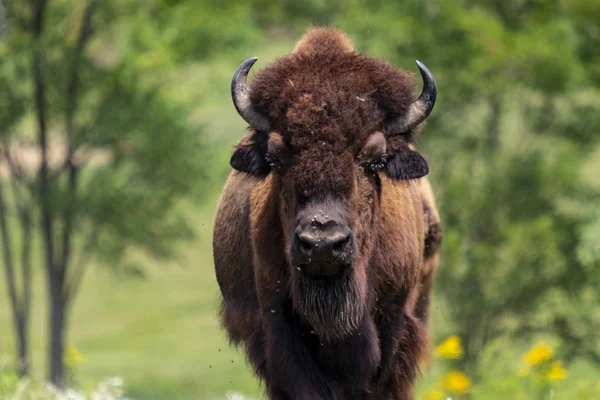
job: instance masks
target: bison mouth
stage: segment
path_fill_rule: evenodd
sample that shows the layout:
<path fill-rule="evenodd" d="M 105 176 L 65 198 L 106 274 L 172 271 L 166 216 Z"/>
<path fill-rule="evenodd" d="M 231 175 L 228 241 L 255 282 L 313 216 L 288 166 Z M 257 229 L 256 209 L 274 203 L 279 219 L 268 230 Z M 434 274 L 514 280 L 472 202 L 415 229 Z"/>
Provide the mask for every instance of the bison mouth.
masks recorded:
<path fill-rule="evenodd" d="M 326 281 L 330 280 L 334 278 L 341 278 L 348 272 L 349 265 L 344 264 L 322 263 L 300 264 L 301 269 L 305 274 L 309 275 L 310 279 L 317 281 L 322 280 Z"/>
<path fill-rule="evenodd" d="M 357 281 L 349 266 L 340 271 L 340 267 L 335 267 L 336 273 L 329 276 L 314 276 L 303 274 L 297 274 L 293 282 L 293 291 L 292 296 L 295 309 L 305 321 L 309 323 L 316 334 L 327 340 L 341 339 L 352 334 L 357 330 L 362 319 L 365 306 L 365 296 L 361 286 Z M 328 268 L 327 264 L 320 265 L 316 264 L 315 268 Z"/>

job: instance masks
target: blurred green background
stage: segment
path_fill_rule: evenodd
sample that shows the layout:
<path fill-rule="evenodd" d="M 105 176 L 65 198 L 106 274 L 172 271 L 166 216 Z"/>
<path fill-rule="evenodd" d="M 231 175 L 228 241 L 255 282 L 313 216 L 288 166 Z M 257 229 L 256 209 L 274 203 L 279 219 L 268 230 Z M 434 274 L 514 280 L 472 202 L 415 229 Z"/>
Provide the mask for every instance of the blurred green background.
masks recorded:
<path fill-rule="evenodd" d="M 65 367 L 64 384 L 87 394 L 105 377 L 123 377 L 126 395 L 134 399 L 223 399 L 260 398 L 261 391 L 241 353 L 229 347 L 216 318 L 219 292 L 212 266 L 211 229 L 218 195 L 229 170 L 229 154 L 246 127 L 231 105 L 229 82 L 239 62 L 257 55 L 257 70 L 290 51 L 305 29 L 312 25 L 333 25 L 347 32 L 359 50 L 415 73 L 415 58 L 427 64 L 438 82 L 438 102 L 418 142 L 428 159 L 444 232 L 440 270 L 436 281 L 432 336 L 433 362 L 423 367 L 417 397 L 431 399 L 600 399 L 600 2 L 593 0 L 326 1 L 89 0 L 0 0 L 0 220 L 3 270 L 0 286 L 0 399 L 23 389 L 22 398 L 50 398 L 40 384 L 49 376 L 49 348 L 59 348 Z M 19 389 L 16 324 L 28 321 L 30 388 Z M 63 345 L 48 345 L 55 316 L 66 315 Z"/>

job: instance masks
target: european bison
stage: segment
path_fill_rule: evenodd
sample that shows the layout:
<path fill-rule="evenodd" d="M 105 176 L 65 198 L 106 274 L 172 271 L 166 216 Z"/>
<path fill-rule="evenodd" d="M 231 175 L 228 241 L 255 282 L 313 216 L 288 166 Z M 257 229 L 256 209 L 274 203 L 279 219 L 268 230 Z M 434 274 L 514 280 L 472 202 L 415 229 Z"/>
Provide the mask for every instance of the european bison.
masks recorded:
<path fill-rule="evenodd" d="M 419 98 L 415 100 L 413 76 L 386 63 L 356 52 L 350 40 L 342 32 L 329 28 L 311 28 L 292 52 L 256 74 L 250 89 L 245 82 L 256 57 L 243 62 L 232 77 L 232 97 L 237 111 L 251 127 L 237 146 L 231 160 L 232 171 L 221 194 L 214 229 L 214 257 L 217 279 L 223 296 L 221 313 L 222 323 L 232 343 L 242 344 L 257 375 L 263 380 L 270 400 L 361 399 L 411 399 L 418 366 L 426 352 L 429 297 L 437 266 L 440 239 L 439 218 L 427 179 L 428 165 L 414 145 L 418 125 L 431 113 L 436 97 L 436 82 L 426 67 L 417 61 L 425 85 Z"/>

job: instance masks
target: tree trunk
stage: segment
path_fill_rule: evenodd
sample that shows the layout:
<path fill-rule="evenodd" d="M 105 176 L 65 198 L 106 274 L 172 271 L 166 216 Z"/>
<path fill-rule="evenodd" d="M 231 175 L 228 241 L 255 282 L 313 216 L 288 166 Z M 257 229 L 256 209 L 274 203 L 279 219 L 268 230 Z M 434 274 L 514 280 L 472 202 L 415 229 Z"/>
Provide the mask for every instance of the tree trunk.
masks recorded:
<path fill-rule="evenodd" d="M 28 336 L 28 319 L 25 315 L 21 315 L 17 318 L 17 322 L 15 325 L 15 331 L 17 338 L 17 349 L 18 371 L 19 376 L 22 378 L 29 376 L 29 359 Z"/>
<path fill-rule="evenodd" d="M 500 137 L 500 127 L 502 115 L 502 97 L 498 95 L 492 95 L 489 99 L 490 108 L 491 108 L 487 129 L 486 144 L 486 151 L 492 153 L 492 154 L 496 151 L 499 144 Z"/>
<path fill-rule="evenodd" d="M 32 294 L 31 287 L 32 283 L 31 272 L 31 221 L 29 211 L 21 212 L 22 244 L 22 255 L 21 259 L 22 267 L 22 283 L 23 289 L 22 294 L 21 317 L 21 321 L 17 328 L 17 332 L 19 351 L 19 371 L 21 377 L 29 376 L 30 361 L 29 356 L 29 348 L 28 344 L 29 336 L 29 326 Z"/>
<path fill-rule="evenodd" d="M 0 229 L 4 268 L 14 324 L 15 334 L 17 338 L 17 369 L 21 377 L 28 376 L 28 367 L 29 361 L 27 343 L 27 334 L 29 311 L 29 300 L 30 292 L 26 291 L 20 297 L 18 293 L 14 267 L 14 261 L 12 255 L 12 243 L 10 235 L 4 198 L 4 187 L 0 183 Z M 23 272 L 24 273 L 23 280 L 27 279 L 29 270 L 24 267 Z M 24 287 L 27 288 L 28 283 L 24 282 Z"/>
<path fill-rule="evenodd" d="M 63 357 L 65 348 L 64 343 L 66 323 L 66 303 L 62 294 L 62 285 L 60 280 L 55 277 L 51 277 L 49 290 L 50 294 L 49 327 L 50 325 L 49 350 L 49 376 L 50 382 L 59 388 L 64 388 L 65 382 L 65 371 Z"/>

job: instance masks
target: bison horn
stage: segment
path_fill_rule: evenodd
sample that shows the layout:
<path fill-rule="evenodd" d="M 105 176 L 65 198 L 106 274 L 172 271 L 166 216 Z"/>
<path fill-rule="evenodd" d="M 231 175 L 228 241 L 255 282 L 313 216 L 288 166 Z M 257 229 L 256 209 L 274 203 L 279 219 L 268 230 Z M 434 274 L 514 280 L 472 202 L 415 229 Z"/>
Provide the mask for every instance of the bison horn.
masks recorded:
<path fill-rule="evenodd" d="M 235 107 L 240 116 L 253 128 L 258 131 L 270 131 L 270 124 L 267 118 L 254 109 L 250 100 L 250 91 L 246 83 L 248 72 L 257 60 L 255 56 L 241 63 L 235 72 L 232 79 L 231 88 L 232 99 Z"/>
<path fill-rule="evenodd" d="M 437 93 L 436 83 L 435 79 L 427 67 L 416 59 L 416 63 L 420 71 L 423 81 L 423 89 L 421 94 L 417 100 L 411 104 L 406 114 L 387 124 L 385 129 L 386 135 L 395 135 L 409 131 L 425 120 L 431 112 L 435 104 Z"/>

